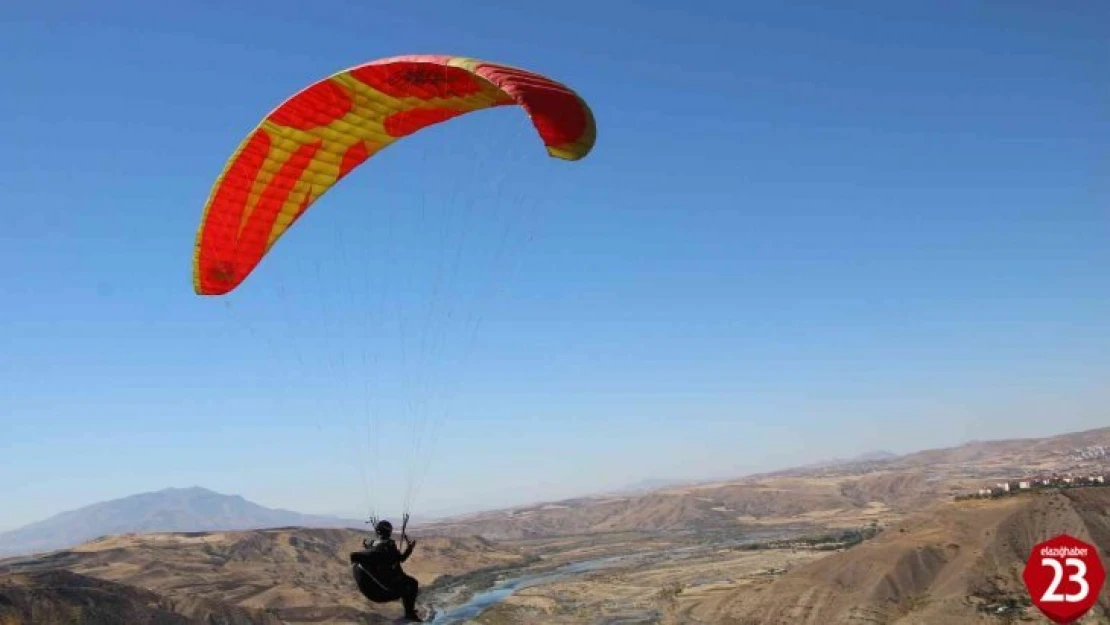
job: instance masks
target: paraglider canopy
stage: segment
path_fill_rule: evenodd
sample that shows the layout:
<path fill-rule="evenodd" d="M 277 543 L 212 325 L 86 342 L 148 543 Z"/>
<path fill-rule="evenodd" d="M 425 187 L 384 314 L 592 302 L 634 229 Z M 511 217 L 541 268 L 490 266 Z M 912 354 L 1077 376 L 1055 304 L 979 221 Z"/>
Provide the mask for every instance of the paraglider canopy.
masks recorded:
<path fill-rule="evenodd" d="M 195 291 L 202 295 L 222 295 L 240 286 L 278 239 L 319 197 L 360 164 L 397 139 L 465 113 L 496 106 L 519 105 L 526 110 L 551 157 L 578 160 L 590 152 L 597 136 L 593 116 L 585 102 L 565 85 L 530 71 L 464 57 L 413 55 L 384 59 L 347 69 L 310 85 L 274 109 L 241 143 L 223 169 L 208 198 L 196 242 L 193 277 Z"/>
<path fill-rule="evenodd" d="M 366 466 L 389 466 L 392 473 L 407 473 L 407 478 L 380 480 L 387 487 L 405 488 L 402 509 L 407 515 L 429 465 L 438 425 L 451 413 L 449 370 L 462 370 L 483 320 L 481 311 L 467 308 L 466 290 L 475 308 L 512 269 L 510 231 L 527 220 L 531 208 L 524 196 L 501 201 L 507 176 L 503 168 L 490 172 L 457 155 L 490 147 L 503 156 L 515 148 L 514 142 L 487 134 L 466 139 L 461 147 L 432 143 L 431 152 L 444 160 L 408 165 L 412 178 L 436 179 L 437 185 L 407 184 L 403 196 L 421 199 L 408 211 L 376 195 L 374 211 L 347 211 L 335 221 L 334 253 L 315 257 L 315 276 L 306 276 L 304 257 L 291 259 L 303 281 L 296 283 L 305 297 L 289 301 L 278 270 L 260 285 L 276 286 L 278 301 L 266 301 L 260 290 L 237 298 L 238 290 L 276 243 L 322 195 L 388 145 L 431 126 L 479 110 L 512 105 L 523 107 L 532 125 L 519 124 L 531 140 L 533 128 L 551 157 L 574 162 L 590 153 L 596 138 L 594 117 L 586 103 L 567 86 L 531 71 L 464 57 L 415 55 L 386 58 L 343 70 L 305 87 L 270 112 L 237 146 L 211 188 L 196 235 L 193 262 L 194 291 L 202 296 L 228 296 L 221 302 L 231 311 L 233 299 L 249 307 L 235 312 L 238 321 L 275 351 L 276 394 L 296 403 L 302 388 L 329 389 L 313 395 L 313 416 L 342 415 L 350 428 L 341 441 L 350 447 L 361 475 L 368 516 L 377 511 Z M 496 196 L 477 203 L 470 194 L 425 203 L 434 186 L 448 187 L 451 175 L 494 184 Z M 410 444 L 394 444 L 394 425 L 407 432 Z M 322 264 L 331 258 L 339 270 L 333 282 Z M 341 235 L 347 231 L 359 233 L 348 250 Z M 267 324 L 283 319 L 286 328 L 276 333 Z M 366 432 L 359 432 L 353 419 L 361 413 Z M 527 193 L 543 195 L 530 183 Z M 468 241 L 478 253 L 466 254 Z M 464 269 L 477 266 L 476 277 Z M 308 319 L 294 319 L 307 310 Z"/>

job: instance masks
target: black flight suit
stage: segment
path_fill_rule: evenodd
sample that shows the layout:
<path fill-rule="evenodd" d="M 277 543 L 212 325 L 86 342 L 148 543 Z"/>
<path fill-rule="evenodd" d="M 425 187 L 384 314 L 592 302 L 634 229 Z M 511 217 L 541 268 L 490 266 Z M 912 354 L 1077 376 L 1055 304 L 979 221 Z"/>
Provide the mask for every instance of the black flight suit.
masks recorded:
<path fill-rule="evenodd" d="M 361 592 L 370 600 L 376 602 L 385 602 L 402 599 L 406 615 L 415 615 L 415 603 L 419 589 L 418 580 L 405 574 L 400 565 L 411 555 L 414 546 L 410 544 L 403 553 L 398 548 L 395 541 L 391 539 L 375 539 L 365 550 L 351 553 L 350 558 L 354 578 Z"/>

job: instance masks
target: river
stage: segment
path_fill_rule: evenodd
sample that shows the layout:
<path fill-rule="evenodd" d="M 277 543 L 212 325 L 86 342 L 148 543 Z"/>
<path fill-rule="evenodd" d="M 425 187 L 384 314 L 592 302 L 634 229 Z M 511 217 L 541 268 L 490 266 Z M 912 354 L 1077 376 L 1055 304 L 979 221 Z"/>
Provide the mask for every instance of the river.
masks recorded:
<path fill-rule="evenodd" d="M 571 563 L 546 572 L 525 575 L 498 582 L 490 589 L 476 594 L 463 604 L 437 613 L 431 622 L 435 625 L 456 625 L 475 618 L 487 609 L 499 603 L 517 591 L 525 588 L 569 578 L 576 575 L 609 567 L 624 565 L 631 560 L 653 555 L 658 552 L 613 556 Z"/>
<path fill-rule="evenodd" d="M 785 534 L 794 533 L 776 529 L 746 535 L 712 543 L 661 550 L 653 550 L 599 558 L 570 563 L 548 571 L 523 575 L 496 582 L 492 588 L 475 594 L 463 604 L 437 612 L 431 623 L 435 625 L 457 625 L 477 617 L 487 609 L 501 602 L 519 590 L 530 587 L 562 580 L 578 575 L 607 568 L 615 568 L 653 560 L 667 559 L 672 560 L 689 558 L 712 549 L 727 548 L 758 541 L 780 538 Z"/>

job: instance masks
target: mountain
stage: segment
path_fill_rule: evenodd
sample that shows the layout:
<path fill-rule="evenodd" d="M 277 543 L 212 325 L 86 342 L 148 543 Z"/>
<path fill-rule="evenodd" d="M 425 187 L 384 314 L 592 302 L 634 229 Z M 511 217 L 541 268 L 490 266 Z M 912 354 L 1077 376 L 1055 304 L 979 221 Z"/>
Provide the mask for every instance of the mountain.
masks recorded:
<path fill-rule="evenodd" d="M 878 450 L 863 453 L 848 459 L 835 458 L 807 464 L 800 467 L 789 469 L 795 471 L 840 467 L 870 463 L 880 463 L 898 458 L 898 455 L 884 450 Z"/>
<path fill-rule="evenodd" d="M 870 623 L 876 625 L 902 625 L 936 623 L 972 623 L 1047 622 L 1031 604 L 1020 575 L 1034 544 L 1064 532 L 1096 545 L 1104 553 L 1110 552 L 1110 488 L 1089 488 L 1050 492 L 1028 493 L 1002 499 L 941 503 L 912 516 L 861 545 L 793 569 L 777 579 L 750 586 L 732 594 L 718 610 L 722 621 L 739 625 L 817 625 L 827 623 Z M 1097 606 L 1080 623 L 1110 623 L 1110 586 L 1104 586 Z"/>
<path fill-rule="evenodd" d="M 222 494 L 198 487 L 165 489 L 160 491 L 138 494 L 61 513 L 51 518 L 0 534 L 0 555 L 14 555 L 52 550 L 76 545 L 97 537 L 116 534 L 220 530 L 241 530 L 271 527 L 303 526 L 308 527 L 364 527 L 363 523 L 334 517 L 306 515 L 286 510 L 267 508 L 249 501 L 240 496 Z"/>
<path fill-rule="evenodd" d="M 849 458 L 841 458 L 837 457 L 825 460 L 788 468 L 784 471 L 793 473 L 820 470 L 829 470 L 829 468 L 858 468 L 873 464 L 882 463 L 896 459 L 899 454 L 879 450 L 872 452 L 865 452 Z"/>
<path fill-rule="evenodd" d="M 1110 427 L 1039 438 L 1006 439 L 987 441 L 971 441 L 955 447 L 920 451 L 884 459 L 803 466 L 764 474 L 764 476 L 802 476 L 844 474 L 882 470 L 886 471 L 931 470 L 942 468 L 959 471 L 968 476 L 987 476 L 1018 473 L 1025 474 L 1077 471 L 1110 465 Z"/>
<path fill-rule="evenodd" d="M 899 457 L 895 453 L 883 450 L 878 450 L 876 451 L 866 452 L 851 459 L 847 462 L 875 462 L 889 460 Z"/>
<path fill-rule="evenodd" d="M 668 479 L 660 478 L 646 478 L 612 491 L 615 494 L 625 494 L 646 492 L 671 487 L 679 486 L 692 483 L 690 480 Z"/>

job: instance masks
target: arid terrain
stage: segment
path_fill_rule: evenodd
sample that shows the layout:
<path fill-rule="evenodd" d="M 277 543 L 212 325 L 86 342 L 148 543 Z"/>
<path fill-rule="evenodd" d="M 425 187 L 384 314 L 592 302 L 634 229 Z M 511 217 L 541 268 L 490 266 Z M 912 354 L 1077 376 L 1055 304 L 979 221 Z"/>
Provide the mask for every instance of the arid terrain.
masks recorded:
<path fill-rule="evenodd" d="M 692 614 L 721 615 L 717 621 L 750 624 L 859 622 L 913 624 L 940 623 L 1004 622 L 1028 617 L 1047 623 L 1030 604 L 1020 574 L 1035 543 L 1065 532 L 1096 545 L 1106 555 L 1110 550 L 1110 488 L 1094 488 L 1026 494 L 1004 499 L 940 504 L 891 528 L 872 541 L 792 571 L 773 582 L 752 585 L 748 591 L 724 597 L 712 609 L 707 601 L 690 608 Z M 1110 588 L 1103 588 L 1099 606 L 1083 622 L 1104 623 L 1110 621 Z"/>
<path fill-rule="evenodd" d="M 77 574 L 63 568 L 13 574 L 0 578 L 0 625 L 18 625 L 34 623 L 53 624 L 118 625 L 126 623 L 168 625 L 193 625 L 201 623 L 218 623 L 224 625 L 280 625 L 281 620 L 264 612 L 237 607 L 200 598 L 184 597 L 176 601 L 145 589 Z"/>
<path fill-rule="evenodd" d="M 595 572 L 572 579 L 521 590 L 486 612 L 477 621 L 487 625 L 517 625 L 527 623 L 649 623 L 730 625 L 855 623 L 898 624 L 1049 622 L 1030 604 L 1020 574 L 1034 543 L 1064 532 L 1097 545 L 1104 554 L 1110 551 L 1110 488 L 1091 488 L 1056 492 L 1030 493 L 1001 499 L 937 504 L 885 529 L 874 538 L 852 548 L 823 551 L 797 546 L 751 550 L 735 547 L 705 552 L 686 559 L 641 560 L 632 566 Z M 1110 623 L 1110 588 L 1104 588 L 1098 605 L 1081 623 Z"/>
<path fill-rule="evenodd" d="M 1098 446 L 1110 447 L 1110 428 L 1046 439 L 978 443 L 895 458 L 827 464 L 711 484 L 681 486 L 622 496 L 600 496 L 481 514 L 415 528 L 421 544 L 406 569 L 422 582 L 422 603 L 439 606 L 441 622 L 510 625 L 530 623 L 638 623 L 754 625 L 758 623 L 862 623 L 889 624 L 1047 622 L 1030 606 L 1019 574 L 1033 544 L 1065 531 L 1110 552 L 1110 488 L 1050 489 L 987 500 L 953 501 L 953 497 L 1002 480 L 1044 473 L 1105 471 L 1108 459 Z M 372 605 L 360 597 L 351 580 L 346 558 L 366 534 L 348 529 L 281 528 L 268 530 L 117 535 L 42 555 L 0 561 L 0 625 L 72 623 L 387 623 L 400 615 L 399 604 Z M 1084 623 L 1109 622 L 1110 601 L 1104 588 L 1099 606 Z"/>
<path fill-rule="evenodd" d="M 853 527 L 873 520 L 889 522 L 927 506 L 1005 479 L 1053 473 L 1105 471 L 1110 465 L 1110 427 L 1047 438 L 974 442 L 952 448 L 926 451 L 880 460 L 820 465 L 746 477 L 731 481 L 666 488 L 635 495 L 600 495 L 472 515 L 427 526 L 434 533 L 449 535 L 482 535 L 492 540 L 619 531 L 731 528 L 804 522 L 817 526 Z M 1104 448 L 1102 455 L 1089 450 Z"/>
<path fill-rule="evenodd" d="M 368 623 L 387 622 L 400 614 L 398 604 L 374 606 L 360 596 L 352 583 L 347 554 L 358 549 L 365 534 L 349 530 L 295 528 L 241 532 L 135 535 L 110 537 L 42 557 L 10 560 L 0 567 L 14 573 L 23 585 L 50 582 L 42 573 L 62 570 L 151 592 L 176 606 L 200 598 L 221 609 L 242 608 L 254 614 L 267 614 L 283 622 L 337 622 Z M 481 538 L 431 538 L 419 542 L 420 554 L 405 569 L 427 586 L 441 577 L 524 563 L 521 551 L 497 547 Z M 0 623 L 5 624 L 3 606 L 0 600 Z M 184 610 L 181 614 L 196 615 L 196 610 Z M 0 586 L 0 599 L 5 595 L 4 586 Z"/>

